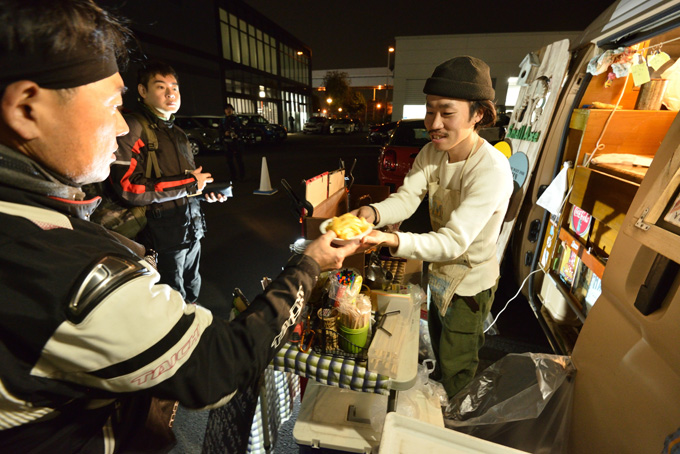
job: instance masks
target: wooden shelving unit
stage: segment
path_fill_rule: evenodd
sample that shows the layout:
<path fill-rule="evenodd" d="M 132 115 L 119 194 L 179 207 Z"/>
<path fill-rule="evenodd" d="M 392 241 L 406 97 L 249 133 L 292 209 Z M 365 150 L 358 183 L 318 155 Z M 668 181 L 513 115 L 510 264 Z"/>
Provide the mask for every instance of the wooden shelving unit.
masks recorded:
<path fill-rule="evenodd" d="M 631 204 L 646 174 L 647 168 L 637 164 L 641 161 L 651 161 L 677 115 L 675 111 L 649 111 L 631 110 L 637 93 L 632 84 L 624 88 L 627 92 L 622 103 L 623 109 L 614 111 L 602 109 L 575 109 L 572 115 L 565 153 L 565 160 L 577 163 L 569 175 L 571 190 L 559 219 L 557 241 L 576 253 L 579 267 L 585 266 L 594 275 L 602 279 L 608 257 Z M 568 282 L 572 275 L 568 273 L 563 280 L 560 275 L 559 265 L 562 257 L 553 257 L 563 248 L 553 247 L 545 252 L 551 255 L 548 263 L 552 264 L 549 274 L 567 305 L 582 324 L 586 319 L 587 309 L 582 303 L 584 289 L 580 286 L 577 298 Z M 588 236 L 582 238 L 569 230 L 569 219 L 571 211 L 575 205 L 592 216 L 592 225 Z M 589 89 L 584 97 L 583 105 L 603 95 L 601 88 Z M 587 160 L 593 153 L 605 163 Z"/>

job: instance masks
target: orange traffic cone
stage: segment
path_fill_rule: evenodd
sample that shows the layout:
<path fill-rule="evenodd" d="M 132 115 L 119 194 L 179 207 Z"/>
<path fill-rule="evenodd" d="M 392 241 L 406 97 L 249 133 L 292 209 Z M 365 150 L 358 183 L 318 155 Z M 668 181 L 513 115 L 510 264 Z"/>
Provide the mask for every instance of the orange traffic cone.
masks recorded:
<path fill-rule="evenodd" d="M 266 159 L 266 157 L 263 157 L 262 160 L 261 174 L 260 185 L 259 189 L 256 190 L 252 193 L 259 195 L 272 195 L 279 191 L 272 188 L 269 175 Z"/>

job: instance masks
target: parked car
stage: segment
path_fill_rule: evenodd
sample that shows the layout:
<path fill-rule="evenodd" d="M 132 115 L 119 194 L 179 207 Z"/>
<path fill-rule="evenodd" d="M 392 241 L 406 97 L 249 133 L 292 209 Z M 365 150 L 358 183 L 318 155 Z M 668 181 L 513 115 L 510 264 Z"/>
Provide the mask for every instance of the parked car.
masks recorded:
<path fill-rule="evenodd" d="M 199 116 L 176 116 L 175 123 L 184 130 L 188 137 L 190 144 L 192 153 L 195 155 L 204 152 L 219 152 L 223 151 L 220 134 L 220 124 L 222 117 L 218 116 L 212 116 L 203 115 Z"/>
<path fill-rule="evenodd" d="M 330 134 L 349 134 L 354 131 L 354 122 L 350 119 L 340 119 L 333 122 L 330 126 Z"/>
<path fill-rule="evenodd" d="M 416 156 L 422 147 L 430 141 L 430 137 L 422 119 L 409 119 L 407 120 L 400 120 L 397 124 L 388 142 L 383 148 L 379 156 L 378 171 L 379 181 L 381 185 L 385 185 L 390 187 L 392 192 L 396 191 L 403 183 L 403 179 L 411 168 Z"/>
<path fill-rule="evenodd" d="M 329 119 L 325 117 L 313 116 L 308 119 L 303 128 L 303 133 L 308 134 L 322 134 L 327 133 L 329 129 L 330 123 Z"/>
<path fill-rule="evenodd" d="M 389 122 L 381 124 L 375 125 L 369 127 L 368 142 L 372 144 L 385 145 L 387 142 L 392 132 L 395 128 L 398 122 Z"/>
<path fill-rule="evenodd" d="M 242 124 L 244 139 L 250 142 L 280 142 L 286 139 L 287 135 L 287 129 L 282 125 L 271 123 L 261 115 L 257 114 L 237 114 Z"/>
<path fill-rule="evenodd" d="M 379 167 L 378 172 L 380 184 L 390 186 L 393 193 L 403 184 L 403 179 L 410 169 L 416 156 L 422 147 L 430 141 L 429 135 L 422 119 L 410 119 L 397 122 L 379 156 Z M 481 129 L 478 133 L 481 137 L 494 144 L 504 139 L 506 128 L 502 126 L 494 126 Z"/>

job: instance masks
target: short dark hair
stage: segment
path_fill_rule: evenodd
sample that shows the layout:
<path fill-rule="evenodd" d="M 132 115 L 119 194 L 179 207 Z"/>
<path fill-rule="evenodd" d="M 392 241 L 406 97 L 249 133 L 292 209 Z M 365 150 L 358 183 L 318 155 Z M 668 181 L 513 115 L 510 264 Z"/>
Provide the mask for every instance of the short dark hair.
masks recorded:
<path fill-rule="evenodd" d="M 119 67 L 124 68 L 128 61 L 128 51 L 126 44 L 132 34 L 123 20 L 115 17 L 98 6 L 90 0 L 0 0 L 0 59 L 11 52 L 29 55 L 52 57 L 63 54 L 67 50 L 82 47 L 82 43 L 88 43 L 88 49 L 96 55 L 104 56 L 111 53 L 116 57 Z"/>
<path fill-rule="evenodd" d="M 225 110 L 229 108 L 233 110 L 235 110 L 233 105 L 231 103 L 227 103 L 225 106 Z"/>
<path fill-rule="evenodd" d="M 148 84 L 152 77 L 158 74 L 162 76 L 167 76 L 172 75 L 177 81 L 179 84 L 179 78 L 173 67 L 166 63 L 156 60 L 152 60 L 143 64 L 143 66 L 138 70 L 137 79 L 137 83 L 142 85 L 148 88 Z"/>
<path fill-rule="evenodd" d="M 470 119 L 477 113 L 475 112 L 481 111 L 483 115 L 481 120 L 475 124 L 475 131 L 488 126 L 492 126 L 496 123 L 497 115 L 494 101 L 488 100 L 478 100 L 476 101 L 470 101 Z"/>

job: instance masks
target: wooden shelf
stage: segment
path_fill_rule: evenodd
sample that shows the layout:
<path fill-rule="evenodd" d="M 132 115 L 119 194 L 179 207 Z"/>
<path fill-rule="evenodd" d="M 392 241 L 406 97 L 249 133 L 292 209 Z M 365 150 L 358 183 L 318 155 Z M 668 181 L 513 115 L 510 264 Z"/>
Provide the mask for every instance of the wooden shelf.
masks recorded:
<path fill-rule="evenodd" d="M 583 134 L 580 145 L 580 149 L 576 163 L 579 164 L 583 163 L 586 154 L 592 154 L 599 139 L 599 144 L 605 146 L 598 150 L 596 156 L 607 154 L 630 154 L 650 156 L 655 154 L 678 112 L 665 110 L 652 111 L 634 110 L 616 110 L 608 124 L 607 122 L 613 110 L 595 109 L 575 109 L 570 122 L 570 128 L 582 130 Z M 600 139 L 606 123 L 607 128 Z"/>
<path fill-rule="evenodd" d="M 580 239 L 571 234 L 565 227 L 561 227 L 559 233 L 559 239 L 565 241 L 572 249 L 577 250 L 579 259 L 596 275 L 601 279 L 605 268 L 605 264 L 595 256 L 588 252 L 585 246 Z"/>

